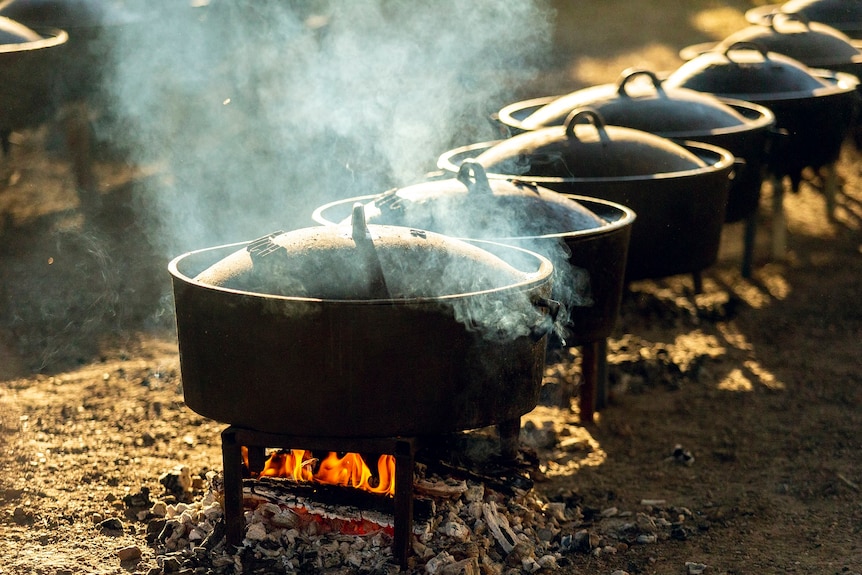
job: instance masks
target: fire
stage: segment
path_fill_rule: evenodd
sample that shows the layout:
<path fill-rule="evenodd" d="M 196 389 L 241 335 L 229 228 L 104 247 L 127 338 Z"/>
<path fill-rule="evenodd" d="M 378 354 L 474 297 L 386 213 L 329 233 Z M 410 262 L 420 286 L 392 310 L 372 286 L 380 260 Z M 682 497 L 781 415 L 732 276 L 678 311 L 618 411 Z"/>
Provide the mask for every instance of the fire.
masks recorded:
<path fill-rule="evenodd" d="M 311 451 L 294 449 L 289 451 L 274 451 L 270 455 L 259 475 L 261 477 L 279 477 L 301 482 L 309 482 L 350 487 L 373 493 L 394 496 L 395 490 L 395 457 L 385 454 L 379 456 L 377 463 L 377 476 L 373 475 L 361 455 L 354 453 L 346 453 L 342 458 L 335 452 L 330 452 L 322 461 L 315 458 Z"/>

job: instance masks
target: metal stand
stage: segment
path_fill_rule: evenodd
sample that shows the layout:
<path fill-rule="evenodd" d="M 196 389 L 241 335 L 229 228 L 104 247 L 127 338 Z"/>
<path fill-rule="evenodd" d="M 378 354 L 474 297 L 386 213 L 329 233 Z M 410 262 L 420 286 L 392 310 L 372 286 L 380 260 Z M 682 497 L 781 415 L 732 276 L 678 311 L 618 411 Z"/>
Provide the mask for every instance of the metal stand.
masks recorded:
<path fill-rule="evenodd" d="M 753 265 L 757 223 L 757 210 L 755 212 L 746 217 L 744 223 L 743 256 L 742 261 L 741 274 L 743 278 L 751 278 Z"/>
<path fill-rule="evenodd" d="M 362 452 L 395 455 L 395 478 L 393 554 L 402 568 L 406 568 L 413 528 L 413 476 L 416 448 L 416 438 L 315 438 L 262 432 L 230 426 L 222 432 L 222 443 L 224 474 L 224 507 L 227 545 L 238 546 L 242 543 L 244 526 L 243 505 L 243 469 L 242 446 L 248 449 L 249 466 L 251 471 L 262 471 L 265 461 L 265 451 L 266 447 L 297 448 L 316 450 Z"/>
<path fill-rule="evenodd" d="M 583 381 L 579 394 L 580 420 L 584 423 L 593 423 L 596 410 L 606 407 L 608 398 L 607 383 L 607 339 L 587 343 L 582 346 L 582 375 Z"/>
<path fill-rule="evenodd" d="M 786 256 L 787 236 L 787 229 L 783 204 L 784 190 L 783 178 L 773 176 L 771 180 L 773 196 L 772 197 L 772 210 L 773 214 L 772 231 L 772 257 L 778 260 L 782 259 Z"/>

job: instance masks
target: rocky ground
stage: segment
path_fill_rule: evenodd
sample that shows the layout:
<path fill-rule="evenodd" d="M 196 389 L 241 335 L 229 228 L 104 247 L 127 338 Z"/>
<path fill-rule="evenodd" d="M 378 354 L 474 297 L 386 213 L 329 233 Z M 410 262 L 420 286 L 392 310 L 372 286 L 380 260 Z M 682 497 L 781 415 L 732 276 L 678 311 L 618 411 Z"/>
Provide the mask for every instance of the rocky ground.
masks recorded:
<path fill-rule="evenodd" d="M 754 277 L 740 277 L 741 226 L 726 225 L 719 262 L 705 273 L 703 293 L 693 294 L 691 279 L 683 276 L 631 284 L 609 351 L 610 403 L 591 425 L 581 425 L 572 396 L 579 382 L 580 356 L 575 349 L 554 357 L 547 367 L 543 404 L 523 419 L 522 448 L 536 455 L 533 490 L 513 496 L 486 490 L 484 502 L 492 502 L 532 544 L 513 558 L 493 535 L 478 533 L 476 489 L 441 504 L 446 534 L 434 531 L 412 561 L 417 572 L 473 572 L 472 557 L 484 572 L 516 572 L 537 567 L 563 573 L 813 573 L 862 574 L 862 349 L 862 154 L 849 142 L 838 165 L 841 185 L 833 218 L 827 212 L 819 177 L 811 173 L 797 194 L 787 194 L 788 248 L 783 258 L 771 257 L 771 188 L 764 186 Z M 0 463 L 0 574 L 229 573 L 243 559 L 247 571 L 274 572 L 274 564 L 252 550 L 231 556 L 215 537 L 196 539 L 192 530 L 218 524 L 210 484 L 221 467 L 220 425 L 184 407 L 165 259 L 146 243 L 135 212 L 136 193 L 154 173 L 104 153 L 95 164 L 101 206 L 82 208 L 58 127 L 51 123 L 14 134 L 12 155 L 3 161 L 0 182 Z M 332 572 L 392 572 L 391 564 L 355 559 L 361 555 L 386 557 L 386 537 L 311 540 L 298 524 L 290 526 L 315 553 L 294 554 L 301 572 L 316 572 L 328 556 Z M 600 70 L 617 72 L 626 52 L 604 57 L 583 38 L 569 46 L 585 53 L 567 73 L 586 81 L 606 81 Z M 664 67 L 675 60 L 671 47 L 697 40 L 668 25 L 668 43 L 641 43 L 633 54 Z M 191 473 L 189 491 L 170 490 L 160 479 L 181 465 Z M 719 10 L 722 22 L 739 22 L 739 4 Z M 330 558 L 341 551 L 345 566 Z M 459 524 L 477 531 L 465 536 Z"/>

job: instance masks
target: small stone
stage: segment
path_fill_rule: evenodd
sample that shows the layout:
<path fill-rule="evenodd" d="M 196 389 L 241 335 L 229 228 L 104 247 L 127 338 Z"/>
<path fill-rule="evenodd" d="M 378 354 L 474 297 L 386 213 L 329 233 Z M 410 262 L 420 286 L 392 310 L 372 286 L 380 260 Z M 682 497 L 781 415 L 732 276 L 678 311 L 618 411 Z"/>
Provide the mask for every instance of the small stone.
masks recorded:
<path fill-rule="evenodd" d="M 119 536 L 123 534 L 124 528 L 124 524 L 118 518 L 108 518 L 99 523 L 100 529 L 103 534 L 111 536 Z"/>
<path fill-rule="evenodd" d="M 179 559 L 175 557 L 166 557 L 162 564 L 162 569 L 165 574 L 171 573 L 175 573 L 179 572 L 181 568 L 181 564 Z"/>
<path fill-rule="evenodd" d="M 657 536 L 653 534 L 641 534 L 636 538 L 637 543 L 644 544 L 649 544 L 657 542 Z"/>
<path fill-rule="evenodd" d="M 707 566 L 703 563 L 691 562 L 686 562 L 685 565 L 688 575 L 701 575 L 706 570 Z"/>
<path fill-rule="evenodd" d="M 540 528 L 536 530 L 536 535 L 539 540 L 544 542 L 548 542 L 552 541 L 555 536 L 555 532 L 551 529 L 545 528 Z"/>
<path fill-rule="evenodd" d="M 262 523 L 255 523 L 248 526 L 246 534 L 246 539 L 253 541 L 259 541 L 265 539 L 267 535 L 265 527 Z"/>
<path fill-rule="evenodd" d="M 572 545 L 574 549 L 585 551 L 589 551 L 598 547 L 601 540 L 601 537 L 596 533 L 585 530 L 580 530 L 574 534 Z"/>
<path fill-rule="evenodd" d="M 484 498 L 484 485 L 480 484 L 475 485 L 470 485 L 467 490 L 462 496 L 466 501 L 471 503 L 476 502 L 482 502 Z"/>
<path fill-rule="evenodd" d="M 545 509 L 549 516 L 560 521 L 566 521 L 566 504 L 562 502 L 551 502 L 553 503 L 548 503 Z"/>
<path fill-rule="evenodd" d="M 455 562 L 453 557 L 445 551 L 442 551 L 427 562 L 425 566 L 425 571 L 430 575 L 435 575 L 441 572 L 444 567 Z"/>
<path fill-rule="evenodd" d="M 529 559 L 533 559 L 534 555 L 534 550 L 530 545 L 520 540 L 513 548 L 506 558 L 506 564 L 512 566 L 523 565 L 524 561 Z"/>
<path fill-rule="evenodd" d="M 14 508 L 12 516 L 15 523 L 19 525 L 22 525 L 28 522 L 30 518 L 25 508 L 19 506 Z"/>
<path fill-rule="evenodd" d="M 172 495 L 181 501 L 192 491 L 192 481 L 190 469 L 187 466 L 179 465 L 159 477 L 159 481 L 164 487 L 167 493 Z"/>
<path fill-rule="evenodd" d="M 672 457 L 675 462 L 689 466 L 694 463 L 694 457 L 691 452 L 683 448 L 681 445 L 677 444 L 674 448 L 672 453 Z"/>
<path fill-rule="evenodd" d="M 123 502 L 127 508 L 136 510 L 149 508 L 153 504 L 149 497 L 150 491 L 148 487 L 144 486 L 137 494 L 129 494 L 123 497 Z"/>
<path fill-rule="evenodd" d="M 140 548 L 135 545 L 122 548 L 117 551 L 117 555 L 121 562 L 131 561 L 140 559 L 142 556 L 142 552 Z"/>
<path fill-rule="evenodd" d="M 471 534 L 468 527 L 461 523 L 452 521 L 454 522 L 446 522 L 438 528 L 438 531 L 460 542 L 464 542 L 468 540 Z"/>

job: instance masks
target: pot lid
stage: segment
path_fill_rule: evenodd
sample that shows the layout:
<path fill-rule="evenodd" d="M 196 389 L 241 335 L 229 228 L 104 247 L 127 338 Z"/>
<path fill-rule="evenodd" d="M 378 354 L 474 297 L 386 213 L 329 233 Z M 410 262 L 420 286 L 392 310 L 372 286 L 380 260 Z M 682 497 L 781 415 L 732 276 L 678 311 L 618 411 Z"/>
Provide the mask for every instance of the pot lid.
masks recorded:
<path fill-rule="evenodd" d="M 332 300 L 362 300 L 438 298 L 512 287 L 534 281 L 548 279 L 552 270 L 550 262 L 536 255 L 540 262 L 536 272 L 523 272 L 489 251 L 468 242 L 421 230 L 393 226 L 367 225 L 361 204 L 356 204 L 349 225 L 313 227 L 287 232 L 276 232 L 254 241 L 200 273 L 194 280 L 207 285 L 257 294 Z"/>
<path fill-rule="evenodd" d="M 596 110 L 607 124 L 632 128 L 671 137 L 711 133 L 717 130 L 740 127 L 747 128 L 750 121 L 730 106 L 712 95 L 683 88 L 665 88 L 656 74 L 648 70 L 630 69 L 623 72 L 615 83 L 596 86 L 573 92 L 548 103 L 525 118 L 520 125 L 525 129 L 532 129 L 563 124 L 568 115 L 575 109 L 589 107 Z M 638 78 L 648 78 L 648 83 L 637 82 Z"/>
<path fill-rule="evenodd" d="M 758 102 L 775 99 L 808 98 L 833 91 L 833 85 L 800 62 L 788 56 L 768 51 L 757 44 L 740 42 L 728 46 L 725 50 L 704 52 L 685 63 L 669 75 L 663 84 L 667 88 L 686 88 L 727 97 Z"/>
<path fill-rule="evenodd" d="M 495 144 L 476 157 L 488 172 L 518 175 L 570 178 L 613 178 L 643 176 L 705 168 L 705 162 L 680 145 L 666 138 L 635 129 L 607 125 L 599 113 L 589 108 L 573 110 L 563 126 L 555 126 L 522 133 Z"/>
<path fill-rule="evenodd" d="M 745 13 L 746 19 L 753 24 L 764 24 L 769 18 L 778 13 L 804 14 L 809 20 L 826 24 L 835 28 L 853 38 L 858 38 L 862 29 L 862 0 L 789 0 L 782 4 L 774 4 L 752 8 Z"/>
<path fill-rule="evenodd" d="M 838 30 L 823 23 L 810 21 L 808 17 L 801 12 L 793 13 L 780 12 L 766 17 L 763 24 L 749 26 L 729 36 L 717 44 L 714 49 L 722 52 L 738 42 L 751 42 L 759 45 L 768 51 L 786 55 L 814 68 L 828 68 L 862 61 L 862 54 L 852 43 L 850 38 Z"/>
<path fill-rule="evenodd" d="M 40 41 L 44 38 L 31 29 L 17 21 L 0 15 L 0 45 L 17 44 L 21 44 Z"/>
<path fill-rule="evenodd" d="M 365 205 L 365 214 L 369 223 L 416 227 L 456 237 L 473 238 L 517 238 L 543 236 L 596 228 L 608 223 L 580 203 L 551 190 L 526 182 L 496 179 L 489 180 L 483 166 L 473 158 L 462 163 L 455 178 L 425 182 L 384 193 Z"/>

